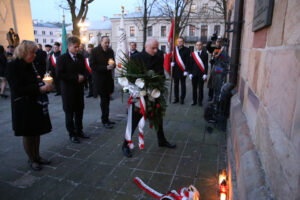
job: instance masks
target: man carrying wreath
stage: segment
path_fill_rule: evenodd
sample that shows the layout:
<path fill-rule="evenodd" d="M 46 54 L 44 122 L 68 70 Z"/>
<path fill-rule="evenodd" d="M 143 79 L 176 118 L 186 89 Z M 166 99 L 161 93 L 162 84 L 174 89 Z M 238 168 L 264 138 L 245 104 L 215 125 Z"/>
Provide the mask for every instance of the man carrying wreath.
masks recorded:
<path fill-rule="evenodd" d="M 164 75 L 164 70 L 163 65 L 164 61 L 163 54 L 160 50 L 159 52 L 158 48 L 159 44 L 157 40 L 152 38 L 150 38 L 146 41 L 145 45 L 145 49 L 141 52 L 136 54 L 131 57 L 131 61 L 136 63 L 138 65 L 143 65 L 146 67 L 147 71 L 151 70 L 155 73 L 160 75 Z M 158 145 L 161 147 L 174 148 L 177 146 L 174 144 L 172 144 L 167 141 L 164 135 L 163 126 L 163 120 L 161 116 L 159 120 L 160 122 L 158 126 L 157 131 Z M 133 103 L 132 110 L 132 122 L 131 131 L 132 136 L 134 132 L 139 122 L 139 121 L 143 116 L 139 111 Z M 122 148 L 123 154 L 127 157 L 132 157 L 132 155 L 131 151 L 129 147 L 128 140 L 127 142 L 125 138 Z"/>

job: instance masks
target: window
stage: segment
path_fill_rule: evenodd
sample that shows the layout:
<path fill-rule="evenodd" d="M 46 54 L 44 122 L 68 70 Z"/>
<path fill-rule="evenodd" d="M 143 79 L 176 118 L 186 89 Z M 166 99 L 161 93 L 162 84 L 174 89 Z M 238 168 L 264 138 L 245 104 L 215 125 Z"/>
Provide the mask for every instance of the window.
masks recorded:
<path fill-rule="evenodd" d="M 147 31 L 147 35 L 148 37 L 152 37 L 153 36 L 152 31 L 152 26 L 148 26 Z"/>
<path fill-rule="evenodd" d="M 202 11 L 203 13 L 207 13 L 208 8 L 208 4 L 206 2 L 204 5 L 203 3 Z"/>
<path fill-rule="evenodd" d="M 134 26 L 130 26 L 130 37 L 135 37 L 135 27 Z"/>
<path fill-rule="evenodd" d="M 45 39 L 43 39 L 43 43 L 47 43 L 47 40 Z"/>
<path fill-rule="evenodd" d="M 196 29 L 194 25 L 190 25 L 189 28 L 189 36 L 195 36 L 195 33 Z"/>
<path fill-rule="evenodd" d="M 37 30 L 34 30 L 34 35 L 37 35 Z"/>
<path fill-rule="evenodd" d="M 39 40 L 37 39 L 34 40 L 36 41 L 34 42 L 39 43 Z"/>
<path fill-rule="evenodd" d="M 191 7 L 191 12 L 195 12 L 196 10 L 196 4 L 192 4 Z"/>
<path fill-rule="evenodd" d="M 42 31 L 42 35 L 45 35 L 45 31 Z"/>
<path fill-rule="evenodd" d="M 207 25 L 202 25 L 201 28 L 201 40 L 204 42 L 206 42 L 207 38 L 207 32 L 208 28 Z"/>
<path fill-rule="evenodd" d="M 54 43 L 54 39 L 51 39 L 51 43 Z"/>
<path fill-rule="evenodd" d="M 215 25 L 214 28 L 214 33 L 217 33 L 215 34 L 220 35 L 220 25 Z"/>
<path fill-rule="evenodd" d="M 50 35 L 53 35 L 53 33 L 54 32 L 50 31 Z"/>
<path fill-rule="evenodd" d="M 166 37 L 166 26 L 161 26 L 161 37 Z"/>
<path fill-rule="evenodd" d="M 166 50 L 166 45 L 161 45 L 161 50 L 164 54 Z"/>

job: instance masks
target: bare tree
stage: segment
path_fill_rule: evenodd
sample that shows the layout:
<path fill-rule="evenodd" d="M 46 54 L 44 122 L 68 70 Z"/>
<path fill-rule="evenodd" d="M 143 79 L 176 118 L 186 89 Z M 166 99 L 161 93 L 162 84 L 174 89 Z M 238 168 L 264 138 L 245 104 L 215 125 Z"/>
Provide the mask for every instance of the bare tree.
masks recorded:
<path fill-rule="evenodd" d="M 175 17 L 175 33 L 180 36 L 182 35 L 182 31 L 185 29 L 188 24 L 191 13 L 191 7 L 193 3 L 193 0 L 171 0 L 173 1 L 167 0 L 160 0 L 157 6 L 162 16 L 167 17 L 171 20 Z"/>
<path fill-rule="evenodd" d="M 73 29 L 72 34 L 75 35 L 80 36 L 80 30 L 78 26 L 79 21 L 80 22 L 84 22 L 86 18 L 88 11 L 88 5 L 94 1 L 95 0 L 81 0 L 80 5 L 78 4 L 80 3 L 76 3 L 76 0 L 66 0 L 71 14 L 73 26 Z M 79 7 L 78 9 L 76 5 L 79 5 Z"/>
<path fill-rule="evenodd" d="M 226 22 L 227 16 L 227 1 L 229 0 L 210 0 L 215 3 L 215 6 L 214 7 L 210 7 L 209 10 L 213 11 L 213 12 L 222 16 L 224 20 L 224 24 Z"/>

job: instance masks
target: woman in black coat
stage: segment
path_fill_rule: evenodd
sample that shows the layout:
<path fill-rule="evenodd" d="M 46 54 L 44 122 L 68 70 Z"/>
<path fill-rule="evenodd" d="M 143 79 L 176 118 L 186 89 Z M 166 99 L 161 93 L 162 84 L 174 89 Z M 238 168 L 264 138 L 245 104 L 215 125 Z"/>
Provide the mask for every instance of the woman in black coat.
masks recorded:
<path fill-rule="evenodd" d="M 4 48 L 1 44 L 0 47 L 0 75 L 1 87 L 0 96 L 4 98 L 5 98 L 9 97 L 5 94 L 6 81 L 5 74 L 6 69 L 7 61 L 4 50 Z"/>
<path fill-rule="evenodd" d="M 8 62 L 7 79 L 10 86 L 11 92 L 12 120 L 13 129 L 16 136 L 23 136 L 23 140 L 24 148 L 29 158 L 30 167 L 34 170 L 40 170 L 42 164 L 48 164 L 50 162 L 40 157 L 39 147 L 40 145 L 40 135 L 45 134 L 50 132 L 52 128 L 48 111 L 48 98 L 46 94 L 48 92 L 52 89 L 52 85 L 45 85 L 37 74 L 35 67 L 32 62 L 35 58 L 35 54 L 37 47 L 35 43 L 36 42 L 24 40 L 16 49 L 14 55 L 15 60 L 9 63 Z"/>

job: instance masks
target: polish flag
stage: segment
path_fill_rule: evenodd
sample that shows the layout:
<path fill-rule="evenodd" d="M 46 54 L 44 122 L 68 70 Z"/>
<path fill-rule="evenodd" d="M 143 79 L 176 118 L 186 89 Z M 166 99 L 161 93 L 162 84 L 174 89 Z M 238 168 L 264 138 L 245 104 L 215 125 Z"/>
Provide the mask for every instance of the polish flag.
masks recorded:
<path fill-rule="evenodd" d="M 172 23 L 168 39 L 168 43 L 167 44 L 165 57 L 164 62 L 164 67 L 166 71 L 170 74 L 171 72 L 171 59 L 173 51 L 173 40 L 174 24 L 174 20 L 173 18 Z"/>

